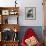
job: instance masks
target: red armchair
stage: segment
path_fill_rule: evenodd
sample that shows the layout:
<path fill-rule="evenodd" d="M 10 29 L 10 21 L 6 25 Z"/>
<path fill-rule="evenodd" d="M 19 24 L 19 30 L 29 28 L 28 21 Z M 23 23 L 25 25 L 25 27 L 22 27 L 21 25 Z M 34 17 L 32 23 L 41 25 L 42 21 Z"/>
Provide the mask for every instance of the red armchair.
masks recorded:
<path fill-rule="evenodd" d="M 36 33 L 34 32 L 32 28 L 28 28 L 30 29 L 27 29 L 23 38 L 22 39 L 21 46 L 41 46 L 40 42 L 38 41 Z M 33 45 L 31 45 L 31 42 L 28 42 L 32 40 L 32 39 L 36 39 L 33 41 L 32 42 L 36 41 L 35 42 L 35 44 Z M 29 43 L 30 45 L 26 45 Z M 29 40 L 29 39 L 30 39 L 31 40 Z M 34 43 L 32 43 L 32 44 L 33 44 Z"/>

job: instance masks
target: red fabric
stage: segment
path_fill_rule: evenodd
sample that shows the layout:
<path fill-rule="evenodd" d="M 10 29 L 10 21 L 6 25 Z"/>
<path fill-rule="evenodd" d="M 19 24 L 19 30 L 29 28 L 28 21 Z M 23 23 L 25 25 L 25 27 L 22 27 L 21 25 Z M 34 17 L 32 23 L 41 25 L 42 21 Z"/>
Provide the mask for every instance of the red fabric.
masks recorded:
<path fill-rule="evenodd" d="M 29 39 L 27 38 L 34 36 L 36 37 L 37 36 L 35 32 L 34 32 L 32 28 L 28 28 L 30 29 L 27 29 L 23 38 L 22 41 L 21 45 L 24 46 L 26 46 L 25 39 Z M 39 44 L 39 43 L 35 45 L 37 46 L 42 46 Z"/>

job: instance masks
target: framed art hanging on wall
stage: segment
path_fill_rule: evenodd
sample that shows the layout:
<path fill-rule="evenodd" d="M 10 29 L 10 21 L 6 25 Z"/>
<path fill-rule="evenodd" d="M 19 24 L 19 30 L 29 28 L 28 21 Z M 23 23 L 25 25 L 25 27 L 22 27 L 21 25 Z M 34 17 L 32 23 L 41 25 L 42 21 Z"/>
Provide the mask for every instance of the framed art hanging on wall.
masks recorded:
<path fill-rule="evenodd" d="M 26 7 L 25 10 L 25 16 L 26 20 L 35 20 L 36 18 L 36 8 L 34 7 Z"/>

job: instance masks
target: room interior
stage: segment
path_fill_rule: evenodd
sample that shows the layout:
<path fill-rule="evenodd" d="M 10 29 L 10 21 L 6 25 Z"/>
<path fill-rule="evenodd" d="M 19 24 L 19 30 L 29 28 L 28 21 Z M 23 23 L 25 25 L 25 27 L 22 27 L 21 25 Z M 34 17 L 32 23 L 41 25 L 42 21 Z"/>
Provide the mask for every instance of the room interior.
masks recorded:
<path fill-rule="evenodd" d="M 18 0 L 8 0 L 10 1 L 6 0 L 0 0 L 0 46 L 24 46 L 22 45 L 21 45 L 23 37 L 24 37 L 25 33 L 28 28 L 32 28 L 33 30 L 37 35 L 38 39 L 41 44 L 41 46 L 46 46 L 46 0 L 37 0 L 39 1 L 35 0 L 30 0 L 32 1 L 28 0 L 20 0 L 22 1 Z M 30 46 L 30 45 L 29 44 L 29 46 Z M 36 44 L 36 46 L 37 46 L 37 45 Z M 39 46 L 40 46 L 40 45 L 39 44 Z"/>

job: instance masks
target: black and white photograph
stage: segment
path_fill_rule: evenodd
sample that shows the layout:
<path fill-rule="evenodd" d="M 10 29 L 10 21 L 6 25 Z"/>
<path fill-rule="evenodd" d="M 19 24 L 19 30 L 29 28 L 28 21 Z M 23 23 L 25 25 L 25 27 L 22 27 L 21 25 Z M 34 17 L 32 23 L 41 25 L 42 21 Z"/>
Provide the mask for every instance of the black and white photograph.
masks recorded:
<path fill-rule="evenodd" d="M 34 7 L 26 7 L 25 10 L 25 18 L 28 20 L 35 20 L 36 18 L 36 8 Z"/>

